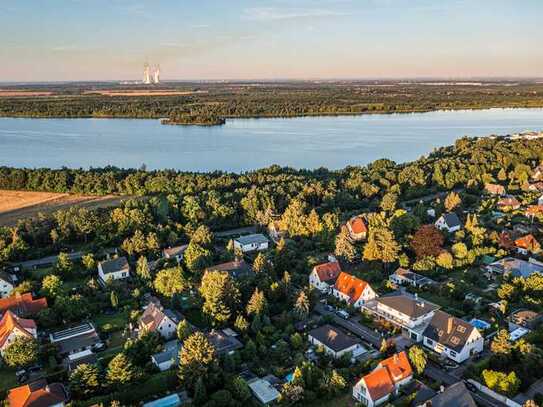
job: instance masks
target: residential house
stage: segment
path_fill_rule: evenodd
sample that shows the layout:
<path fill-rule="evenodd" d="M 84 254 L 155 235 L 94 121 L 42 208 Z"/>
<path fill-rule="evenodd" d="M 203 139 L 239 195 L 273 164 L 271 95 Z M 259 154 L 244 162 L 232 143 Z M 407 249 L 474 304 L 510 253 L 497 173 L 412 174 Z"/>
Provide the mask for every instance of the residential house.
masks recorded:
<path fill-rule="evenodd" d="M 445 390 L 438 393 L 427 401 L 421 404 L 417 404 L 417 407 L 478 407 L 471 394 L 462 381 L 458 381 L 447 388 Z"/>
<path fill-rule="evenodd" d="M 161 371 L 169 370 L 172 366 L 177 366 L 179 362 L 179 353 L 182 348 L 181 342 L 176 339 L 164 343 L 164 351 L 156 353 L 151 356 L 152 363 Z"/>
<path fill-rule="evenodd" d="M 2 314 L 8 310 L 12 311 L 14 313 L 19 316 L 31 316 L 35 315 L 40 311 L 48 307 L 46 298 L 34 299 L 31 293 L 25 293 L 23 294 L 17 293 L 13 296 L 9 297 L 0 299 L 0 314 Z"/>
<path fill-rule="evenodd" d="M 364 303 L 377 297 L 375 292 L 367 282 L 363 280 L 344 272 L 341 272 L 338 277 L 332 289 L 332 295 L 346 302 L 356 308 L 360 308 Z"/>
<path fill-rule="evenodd" d="M 543 192 L 543 182 L 539 181 L 540 182 L 536 182 L 529 185 L 528 188 L 529 191 L 539 192 Z"/>
<path fill-rule="evenodd" d="M 391 396 L 397 395 L 401 387 L 406 385 L 412 381 L 413 377 L 413 371 L 405 351 L 403 351 L 388 358 L 380 362 L 374 370 L 360 379 L 353 388 L 353 398 L 365 406 L 372 407 L 381 405 L 387 402 Z"/>
<path fill-rule="evenodd" d="M 267 250 L 269 245 L 269 239 L 262 234 L 253 234 L 249 235 L 243 236 L 234 239 L 234 247 L 240 250 L 244 253 L 255 251 L 260 251 Z"/>
<path fill-rule="evenodd" d="M 435 313 L 423 334 L 424 338 L 423 343 L 426 347 L 459 363 L 464 361 L 473 355 L 483 351 L 483 347 L 484 339 L 478 330 L 472 324 L 439 310 Z"/>
<path fill-rule="evenodd" d="M 538 327 L 541 323 L 543 319 L 543 314 L 539 313 L 529 310 L 518 310 L 509 315 L 509 326 L 514 325 L 515 327 L 519 327 L 526 328 L 532 330 Z"/>
<path fill-rule="evenodd" d="M 237 339 L 237 333 L 230 329 L 226 329 L 222 330 L 213 330 L 206 334 L 207 338 L 215 348 L 217 354 L 219 355 L 230 354 L 237 350 L 242 348 L 243 344 Z"/>
<path fill-rule="evenodd" d="M 368 231 L 368 226 L 366 221 L 363 216 L 359 215 L 352 218 L 346 223 L 347 230 L 352 241 L 356 242 L 361 241 L 366 239 Z"/>
<path fill-rule="evenodd" d="M 345 355 L 350 353 L 353 358 L 354 358 L 368 351 L 361 345 L 360 340 L 352 336 L 348 335 L 338 328 L 328 324 L 327 324 L 311 330 L 308 334 L 308 340 L 312 345 L 323 348 L 325 353 L 332 356 L 334 359 L 338 359 Z"/>
<path fill-rule="evenodd" d="M 527 235 L 519 238 L 515 240 L 514 244 L 516 249 L 519 254 L 528 255 L 528 253 L 538 253 L 540 250 L 540 244 L 531 233 Z"/>
<path fill-rule="evenodd" d="M 145 332 L 157 332 L 164 338 L 167 340 L 175 336 L 177 331 L 177 327 L 179 323 L 183 318 L 180 314 L 172 310 L 163 308 L 160 303 L 150 302 L 146 307 L 142 315 L 138 320 L 138 333 L 141 334 Z"/>
<path fill-rule="evenodd" d="M 11 311 L 7 310 L 0 321 L 0 352 L 3 356 L 5 349 L 11 345 L 16 338 L 21 337 L 31 338 L 37 339 L 37 327 L 35 321 L 31 319 L 24 319 L 18 316 Z"/>
<path fill-rule="evenodd" d="M 251 266 L 243 260 L 236 259 L 236 260 L 212 266 L 207 269 L 210 271 L 220 271 L 227 272 L 232 278 L 236 279 L 253 276 L 254 272 Z"/>
<path fill-rule="evenodd" d="M 314 266 L 312 271 L 309 276 L 309 284 L 318 290 L 323 293 L 329 293 L 334 285 L 337 279 L 341 272 L 341 267 L 338 261 L 332 261 Z"/>
<path fill-rule="evenodd" d="M 535 168 L 531 178 L 536 181 L 543 180 L 543 164 L 540 164 L 539 166 Z"/>
<path fill-rule="evenodd" d="M 539 273 L 543 274 L 543 266 L 533 261 L 527 261 L 510 257 L 505 257 L 485 267 L 488 273 L 501 275 L 527 278 L 534 273 Z"/>
<path fill-rule="evenodd" d="M 174 259 L 179 265 L 183 259 L 184 252 L 185 252 L 188 247 L 188 244 L 184 245 L 183 245 L 171 247 L 164 249 L 163 250 L 163 258 L 168 259 Z"/>
<path fill-rule="evenodd" d="M 90 349 L 85 349 L 85 350 L 75 353 L 67 355 L 63 362 L 63 364 L 68 371 L 72 371 L 82 364 L 95 365 L 98 360 L 97 354 Z"/>
<path fill-rule="evenodd" d="M 396 293 L 379 297 L 363 305 L 363 310 L 371 314 L 375 318 L 386 321 L 401 329 L 403 335 L 416 342 L 422 341 L 424 330 L 433 316 L 435 312 L 439 307 L 434 304 L 419 298 L 417 295 L 413 296 L 407 294 Z"/>
<path fill-rule="evenodd" d="M 68 356 L 80 353 L 86 350 L 91 350 L 100 349 L 104 346 L 99 337 L 93 324 L 89 322 L 85 322 L 85 323 L 69 328 L 60 331 L 54 332 L 49 335 L 50 341 L 57 346 L 60 355 Z"/>
<path fill-rule="evenodd" d="M 535 217 L 543 215 L 543 207 L 542 203 L 537 205 L 532 205 L 528 206 L 525 212 L 525 216 L 533 219 Z"/>
<path fill-rule="evenodd" d="M 543 205 L 543 195 L 541 195 L 538 199 L 538 205 Z"/>
<path fill-rule="evenodd" d="M 521 205 L 519 201 L 513 196 L 508 196 L 503 198 L 498 201 L 497 205 L 501 210 L 506 209 L 514 210 L 519 209 Z"/>
<path fill-rule="evenodd" d="M 125 279 L 130 277 L 130 267 L 127 258 L 123 256 L 110 260 L 103 261 L 98 264 L 98 272 L 100 281 L 104 284 L 109 281 L 113 281 Z"/>
<path fill-rule="evenodd" d="M 258 402 L 260 406 L 261 405 L 267 406 L 273 403 L 279 399 L 281 394 L 276 388 L 274 384 L 264 378 L 255 378 L 248 381 L 247 384 L 251 392 Z"/>
<path fill-rule="evenodd" d="M 8 390 L 7 400 L 9 407 L 64 407 L 69 400 L 69 396 L 67 391 L 61 383 L 55 383 L 47 384 L 46 380 L 43 379 L 38 381 Z"/>
<path fill-rule="evenodd" d="M 389 281 L 399 286 L 403 286 L 408 285 L 416 288 L 420 288 L 436 284 L 436 282 L 429 278 L 413 272 L 410 270 L 400 267 L 393 273 L 389 277 Z"/>
<path fill-rule="evenodd" d="M 496 195 L 500 196 L 505 195 L 506 192 L 504 186 L 497 184 L 486 183 L 484 187 L 485 191 L 486 192 L 491 195 Z"/>
<path fill-rule="evenodd" d="M 192 400 L 188 395 L 186 391 L 181 391 L 183 392 L 174 393 L 157 399 L 143 404 L 142 407 L 177 407 L 183 405 L 190 405 Z"/>
<path fill-rule="evenodd" d="M 452 233 L 457 231 L 461 229 L 462 224 L 459 218 L 455 212 L 449 212 L 451 213 L 446 213 L 440 216 L 435 223 L 435 225 L 438 229 L 448 231 L 446 232 Z"/>
<path fill-rule="evenodd" d="M 14 274 L 10 274 L 6 272 L 2 271 L 0 271 L 0 298 L 4 298 L 9 296 L 13 290 L 16 285 L 17 282 L 17 278 Z"/>

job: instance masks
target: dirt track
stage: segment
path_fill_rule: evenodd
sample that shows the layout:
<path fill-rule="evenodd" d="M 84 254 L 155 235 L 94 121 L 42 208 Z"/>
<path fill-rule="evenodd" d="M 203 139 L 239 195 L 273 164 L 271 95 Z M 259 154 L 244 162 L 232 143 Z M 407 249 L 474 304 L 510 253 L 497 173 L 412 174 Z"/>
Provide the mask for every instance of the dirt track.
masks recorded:
<path fill-rule="evenodd" d="M 34 217 L 39 213 L 50 213 L 60 209 L 66 209 L 73 206 L 84 207 L 91 209 L 93 208 L 115 206 L 128 197 L 108 196 L 88 196 L 57 193 L 0 190 L 0 226 L 12 226 L 16 224 L 19 219 Z"/>

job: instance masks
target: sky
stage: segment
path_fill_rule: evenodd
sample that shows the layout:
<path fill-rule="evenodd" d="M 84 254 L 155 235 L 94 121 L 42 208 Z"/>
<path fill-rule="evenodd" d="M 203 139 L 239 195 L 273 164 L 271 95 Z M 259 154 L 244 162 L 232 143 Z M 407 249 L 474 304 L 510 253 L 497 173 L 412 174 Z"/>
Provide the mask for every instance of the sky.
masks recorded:
<path fill-rule="evenodd" d="M 163 79 L 187 80 L 198 79 L 283 79 L 408 78 L 434 77 L 449 78 L 490 77 L 543 77 L 543 0 L 214 0 L 0 0 L 0 81 L 141 80 L 143 63 L 160 64 Z"/>

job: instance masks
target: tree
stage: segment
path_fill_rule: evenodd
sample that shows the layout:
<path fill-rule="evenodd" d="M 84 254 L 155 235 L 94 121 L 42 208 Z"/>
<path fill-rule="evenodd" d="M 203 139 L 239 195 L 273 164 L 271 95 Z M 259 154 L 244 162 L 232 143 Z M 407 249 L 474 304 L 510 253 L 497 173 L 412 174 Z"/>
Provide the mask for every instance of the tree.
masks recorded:
<path fill-rule="evenodd" d="M 109 363 L 107 369 L 106 376 L 106 380 L 111 384 L 117 386 L 128 384 L 136 379 L 138 375 L 136 369 L 132 364 L 128 357 L 123 353 L 118 353 Z"/>
<path fill-rule="evenodd" d="M 3 357 L 4 361 L 8 366 L 17 368 L 27 366 L 37 361 L 38 353 L 38 345 L 36 339 L 20 335 L 16 337 L 5 349 L 3 353 Z"/>
<path fill-rule="evenodd" d="M 119 300 L 117 295 L 115 291 L 113 289 L 110 294 L 110 301 L 112 308 L 117 308 L 119 304 Z"/>
<path fill-rule="evenodd" d="M 157 292 L 164 296 L 168 298 L 172 298 L 176 294 L 178 294 L 186 290 L 190 286 L 186 280 L 180 267 L 174 267 L 172 268 L 164 269 L 157 273 L 154 282 L 154 287 Z"/>
<path fill-rule="evenodd" d="M 385 263 L 391 263 L 397 259 L 400 248 L 395 239 L 393 232 L 389 229 L 385 227 L 377 227 L 370 230 L 368 241 L 364 248 L 364 259 L 371 261 L 375 260 L 379 260 Z"/>
<path fill-rule="evenodd" d="M 486 369 L 482 371 L 482 376 L 486 386 L 501 393 L 512 396 L 516 394 L 520 385 L 520 381 L 516 375 L 514 371 L 507 374 L 502 372 Z"/>
<path fill-rule="evenodd" d="M 61 293 L 63 284 L 61 279 L 58 275 L 50 274 L 44 277 L 42 281 L 41 291 L 47 298 L 53 299 Z"/>
<path fill-rule="evenodd" d="M 192 333 L 192 327 L 189 322 L 185 319 L 182 319 L 177 326 L 177 335 L 178 339 L 182 342 L 186 340 Z"/>
<path fill-rule="evenodd" d="M 409 359 L 411 363 L 414 367 L 416 371 L 419 375 L 423 373 L 427 363 L 427 357 L 425 351 L 419 347 L 415 345 L 410 348 L 408 354 Z"/>
<path fill-rule="evenodd" d="M 299 199 L 292 199 L 282 216 L 279 223 L 281 230 L 286 230 L 291 237 L 301 236 L 304 237 L 309 235 L 309 232 L 307 228 L 306 213 L 307 207 L 306 203 Z"/>
<path fill-rule="evenodd" d="M 249 328 L 249 324 L 247 320 L 245 319 L 243 315 L 238 315 L 236 318 L 234 325 L 241 333 L 245 333 Z"/>
<path fill-rule="evenodd" d="M 304 319 L 309 315 L 310 307 L 310 303 L 305 291 L 301 290 L 296 300 L 294 308 L 295 315 L 300 319 Z"/>
<path fill-rule="evenodd" d="M 205 271 L 199 291 L 204 299 L 203 312 L 211 317 L 219 324 L 226 322 L 232 315 L 239 302 L 240 294 L 238 289 L 233 279 L 227 272 L 217 271 Z"/>
<path fill-rule="evenodd" d="M 332 395 L 336 395 L 345 389 L 347 383 L 344 377 L 342 376 L 334 369 L 331 374 L 330 377 L 329 382 Z"/>
<path fill-rule="evenodd" d="M 385 211 L 390 212 L 394 211 L 396 207 L 398 199 L 398 195 L 394 193 L 389 192 L 384 195 L 380 203 L 380 207 Z"/>
<path fill-rule="evenodd" d="M 498 331 L 498 332 L 494 337 L 491 343 L 491 352 L 498 355 L 510 355 L 512 350 L 512 346 L 510 341 L 510 337 L 508 331 L 503 329 Z"/>
<path fill-rule="evenodd" d="M 452 255 L 448 252 L 447 251 L 443 251 L 437 256 L 436 260 L 436 264 L 441 267 L 449 270 L 453 268 L 453 259 Z"/>
<path fill-rule="evenodd" d="M 347 228 L 342 228 L 335 241 L 335 255 L 346 260 L 351 263 L 355 260 L 357 256 L 357 252 L 355 247 L 351 241 L 349 235 Z"/>
<path fill-rule="evenodd" d="M 210 248 L 212 245 L 214 237 L 212 231 L 205 225 L 200 225 L 194 232 L 191 237 L 190 243 L 197 244 L 205 248 Z"/>
<path fill-rule="evenodd" d="M 437 257 L 441 253 L 444 240 L 444 238 L 440 231 L 433 225 L 423 225 L 414 235 L 410 243 L 411 247 L 416 254 L 417 258 L 423 258 L 429 256 Z"/>
<path fill-rule="evenodd" d="M 82 258 L 82 263 L 86 270 L 91 271 L 95 269 L 96 267 L 96 262 L 92 253 L 87 253 L 89 254 L 85 254 Z"/>
<path fill-rule="evenodd" d="M 455 243 L 452 247 L 452 250 L 454 257 L 458 259 L 462 259 L 466 258 L 468 254 L 468 250 L 466 245 L 461 242 L 457 242 L 459 243 Z"/>
<path fill-rule="evenodd" d="M 444 205 L 446 210 L 450 212 L 454 209 L 461 204 L 461 199 L 459 195 L 456 192 L 452 191 L 446 197 L 444 201 Z"/>
<path fill-rule="evenodd" d="M 72 371 L 69 377 L 70 388 L 72 392 L 81 396 L 88 396 L 93 394 L 100 388 L 100 384 L 98 368 L 97 366 L 88 364 L 81 364 Z"/>
<path fill-rule="evenodd" d="M 191 241 L 188 246 L 184 253 L 183 258 L 188 269 L 193 272 L 198 271 L 203 269 L 210 264 L 211 257 L 211 253 L 209 249 L 203 247 L 197 243 Z"/>
<path fill-rule="evenodd" d="M 261 273 L 266 271 L 268 267 L 268 262 L 265 255 L 261 252 L 259 252 L 254 260 L 252 268 L 255 273 Z"/>
<path fill-rule="evenodd" d="M 140 256 L 140 257 L 137 262 L 136 267 L 136 273 L 141 280 L 147 282 L 151 280 L 151 275 L 149 267 L 147 258 L 144 256 Z"/>
<path fill-rule="evenodd" d="M 267 304 L 266 299 L 264 293 L 257 288 L 256 287 L 247 305 L 247 309 L 246 310 L 248 315 L 254 314 L 256 315 L 260 315 L 266 310 Z"/>
<path fill-rule="evenodd" d="M 232 392 L 237 400 L 239 400 L 243 402 L 247 402 L 251 397 L 251 392 L 249 387 L 247 383 L 243 378 L 239 376 L 235 376 L 232 380 L 231 388 Z"/>
<path fill-rule="evenodd" d="M 189 388 L 193 388 L 199 378 L 206 382 L 211 372 L 216 368 L 217 362 L 215 353 L 215 349 L 204 334 L 200 332 L 195 332 L 186 339 L 180 352 L 179 373 L 178 373 L 181 383 Z"/>
<path fill-rule="evenodd" d="M 64 276 L 69 274 L 73 269 L 73 264 L 68 254 L 63 252 L 60 252 L 57 258 L 57 261 L 54 268 L 56 272 Z"/>

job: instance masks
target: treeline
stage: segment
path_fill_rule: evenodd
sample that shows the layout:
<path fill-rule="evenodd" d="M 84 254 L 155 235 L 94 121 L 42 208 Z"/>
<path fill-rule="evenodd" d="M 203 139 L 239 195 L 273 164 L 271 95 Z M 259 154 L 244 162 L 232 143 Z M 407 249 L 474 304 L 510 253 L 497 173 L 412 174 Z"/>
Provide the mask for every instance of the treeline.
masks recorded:
<path fill-rule="evenodd" d="M 496 107 L 543 107 L 543 84 L 522 84 L 474 86 L 432 86 L 416 84 L 390 84 L 386 86 L 379 84 L 339 83 L 323 84 L 302 83 L 296 84 L 284 83 L 280 84 L 260 84 L 256 86 L 237 84 L 210 84 L 178 89 L 184 91 L 195 91 L 187 95 L 165 96 L 113 96 L 86 94 L 82 88 L 54 88 L 54 97 L 12 97 L 0 98 L 0 116 L 49 117 L 67 118 L 72 117 L 164 118 L 198 121 L 215 121 L 219 118 L 252 117 L 288 117 L 314 115 L 338 115 L 371 113 L 420 112 L 444 109 L 474 109 Z"/>

